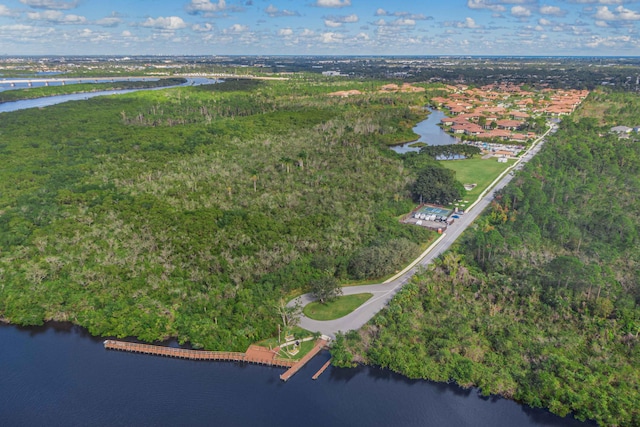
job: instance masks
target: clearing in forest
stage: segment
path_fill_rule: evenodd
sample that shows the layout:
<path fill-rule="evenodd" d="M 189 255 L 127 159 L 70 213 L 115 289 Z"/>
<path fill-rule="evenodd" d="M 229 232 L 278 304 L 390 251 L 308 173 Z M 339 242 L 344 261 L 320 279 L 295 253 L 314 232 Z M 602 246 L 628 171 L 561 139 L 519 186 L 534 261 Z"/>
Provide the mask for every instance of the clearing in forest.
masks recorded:
<path fill-rule="evenodd" d="M 500 163 L 494 158 L 485 159 L 475 158 L 470 159 L 441 161 L 443 166 L 456 172 L 456 179 L 464 185 L 474 183 L 478 184 L 472 190 L 468 191 L 464 199 L 471 202 L 477 198 L 502 172 L 515 163 L 515 160 L 509 160 L 505 163 Z"/>

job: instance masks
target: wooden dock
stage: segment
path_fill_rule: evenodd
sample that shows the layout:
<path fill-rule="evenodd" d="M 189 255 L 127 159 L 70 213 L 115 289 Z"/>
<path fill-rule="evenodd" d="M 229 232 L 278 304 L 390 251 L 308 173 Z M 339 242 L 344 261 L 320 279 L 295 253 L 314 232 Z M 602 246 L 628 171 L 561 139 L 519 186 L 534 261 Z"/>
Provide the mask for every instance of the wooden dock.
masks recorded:
<path fill-rule="evenodd" d="M 325 348 L 328 342 L 324 339 L 319 339 L 312 350 L 304 356 L 296 363 L 292 366 L 284 373 L 280 375 L 280 379 L 285 382 L 298 372 L 304 365 L 316 355 L 324 348 Z"/>
<path fill-rule="evenodd" d="M 317 380 L 320 375 L 328 368 L 331 363 L 331 359 L 329 359 L 320 369 L 319 371 L 314 374 L 312 378 L 313 380 Z"/>
<path fill-rule="evenodd" d="M 192 360 L 215 361 L 230 361 L 259 364 L 286 368 L 290 368 L 296 365 L 295 361 L 278 358 L 274 351 L 267 348 L 253 345 L 250 346 L 245 353 L 237 352 L 209 351 L 178 348 L 112 340 L 106 340 L 103 345 L 106 349 L 153 355 L 186 359 Z"/>

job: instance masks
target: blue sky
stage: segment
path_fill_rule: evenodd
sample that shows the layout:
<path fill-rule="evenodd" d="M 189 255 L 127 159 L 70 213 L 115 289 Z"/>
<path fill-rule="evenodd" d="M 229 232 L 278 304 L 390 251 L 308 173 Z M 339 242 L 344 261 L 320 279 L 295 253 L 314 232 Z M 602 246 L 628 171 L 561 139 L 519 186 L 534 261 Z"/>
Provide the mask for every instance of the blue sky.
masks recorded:
<path fill-rule="evenodd" d="M 390 0 L 0 0 L 0 54 L 16 55 L 89 54 L 121 55 L 144 54 L 170 55 L 175 54 L 210 55 L 239 54 L 448 55 L 640 55 L 640 0 L 424 0 L 420 1 Z"/>

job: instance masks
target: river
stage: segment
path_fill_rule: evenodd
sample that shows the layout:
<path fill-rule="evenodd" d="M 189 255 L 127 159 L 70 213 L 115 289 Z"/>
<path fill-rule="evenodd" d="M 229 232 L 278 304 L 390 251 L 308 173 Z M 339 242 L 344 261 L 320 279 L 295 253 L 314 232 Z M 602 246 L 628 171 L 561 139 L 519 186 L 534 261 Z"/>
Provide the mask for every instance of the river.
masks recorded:
<path fill-rule="evenodd" d="M 24 100 L 0 103 L 0 113 L 5 112 L 9 112 L 31 108 L 42 108 L 70 101 L 83 100 L 99 96 L 114 95 L 134 92 L 144 90 L 159 90 L 166 89 L 169 87 L 156 87 L 158 88 L 138 89 L 112 90 L 71 94 Z M 186 83 L 181 86 L 192 85 L 200 85 L 205 84 L 214 83 L 218 80 L 203 78 L 188 78 Z"/>
<path fill-rule="evenodd" d="M 294 423 L 311 426 L 509 426 L 585 426 L 576 420 L 560 418 L 542 410 L 532 409 L 502 398 L 482 398 L 475 389 L 465 390 L 453 385 L 411 380 L 385 370 L 368 367 L 349 369 L 330 368 L 315 381 L 310 378 L 330 356 L 323 352 L 285 384 L 278 379 L 282 369 L 225 362 L 199 362 L 104 350 L 101 339 L 92 337 L 81 328 L 68 325 L 53 324 L 45 327 L 26 328 L 4 325 L 0 326 L 0 416 L 5 426 L 173 426 L 177 425 L 278 426 Z"/>
<path fill-rule="evenodd" d="M 0 78 L 0 92 L 7 90 L 25 89 L 34 87 L 56 86 L 77 84 L 84 83 L 106 83 L 118 81 L 156 81 L 160 78 L 129 77 L 97 78 L 77 78 L 79 79 L 58 77 L 59 73 L 46 75 L 41 73 L 38 77 L 20 78 Z"/>
<path fill-rule="evenodd" d="M 327 352 L 321 353 L 286 384 L 278 380 L 282 369 L 232 363 L 188 361 L 104 350 L 101 338 L 92 337 L 82 328 L 65 324 L 52 324 L 45 327 L 22 328 L 0 324 L 0 421 L 6 426 L 173 426 L 177 425 L 270 426 L 298 423 L 310 426 L 505 426 L 591 426 L 569 418 L 561 418 L 543 410 L 533 409 L 499 397 L 482 398 L 476 389 L 464 390 L 454 385 L 414 380 L 374 367 L 347 369 L 329 368 L 316 382 L 310 378 L 330 356 Z M 35 100 L 13 102 L 10 112 L 30 107 Z M 71 94 L 57 97 L 58 103 L 70 100 Z M 81 99 L 99 94 L 81 94 Z"/>
<path fill-rule="evenodd" d="M 455 144 L 460 141 L 443 130 L 438 126 L 442 118 L 446 117 L 444 113 L 430 108 L 429 110 L 430 114 L 426 119 L 418 123 L 413 129 L 414 132 L 420 136 L 418 140 L 402 144 L 391 146 L 390 148 L 396 152 L 401 154 L 413 151 L 418 152 L 421 148 L 409 146 L 417 142 L 421 142 L 430 145 L 444 145 Z"/>

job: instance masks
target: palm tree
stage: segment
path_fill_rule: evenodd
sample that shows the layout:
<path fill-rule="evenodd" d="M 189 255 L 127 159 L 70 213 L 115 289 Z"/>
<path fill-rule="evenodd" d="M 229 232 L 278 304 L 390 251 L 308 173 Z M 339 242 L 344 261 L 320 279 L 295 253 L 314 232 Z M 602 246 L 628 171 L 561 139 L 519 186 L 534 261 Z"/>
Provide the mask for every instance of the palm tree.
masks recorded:
<path fill-rule="evenodd" d="M 281 157 L 280 160 L 284 168 L 286 168 L 286 172 L 289 173 L 290 171 L 290 167 L 289 167 L 292 162 L 292 161 L 290 158 L 286 157 Z"/>
<path fill-rule="evenodd" d="M 458 271 L 460 267 L 460 263 L 462 260 L 461 254 L 452 251 L 448 251 L 442 259 L 441 263 L 442 267 L 449 276 L 451 283 L 451 293 L 454 294 L 455 290 L 455 286 L 457 282 Z"/>

